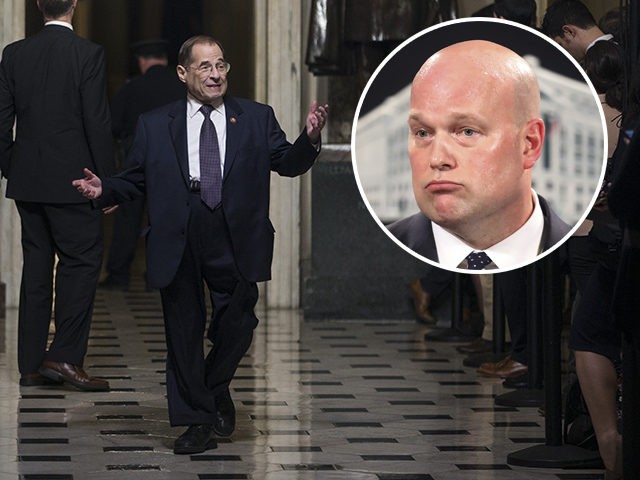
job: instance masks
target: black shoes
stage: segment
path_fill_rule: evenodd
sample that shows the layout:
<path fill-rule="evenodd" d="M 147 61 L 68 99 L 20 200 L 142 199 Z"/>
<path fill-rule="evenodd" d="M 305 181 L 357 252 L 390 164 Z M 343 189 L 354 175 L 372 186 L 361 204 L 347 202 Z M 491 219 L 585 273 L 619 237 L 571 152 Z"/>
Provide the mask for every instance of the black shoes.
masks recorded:
<path fill-rule="evenodd" d="M 204 424 L 206 425 L 192 425 L 179 437 L 174 441 L 174 454 L 192 454 L 201 453 L 207 450 L 217 448 L 217 442 L 214 436 L 214 431 L 212 425 Z"/>
<path fill-rule="evenodd" d="M 228 388 L 226 388 L 215 397 L 216 411 L 213 425 L 213 429 L 216 434 L 222 437 L 230 437 L 235 428 L 235 416 L 236 414 L 234 405 Z"/>
<path fill-rule="evenodd" d="M 235 428 L 235 408 L 228 388 L 226 388 L 215 397 L 216 411 L 213 424 L 192 425 L 179 437 L 174 441 L 174 454 L 192 454 L 201 453 L 207 450 L 217 448 L 217 443 L 214 435 L 225 437 L 229 437 L 233 432 Z"/>

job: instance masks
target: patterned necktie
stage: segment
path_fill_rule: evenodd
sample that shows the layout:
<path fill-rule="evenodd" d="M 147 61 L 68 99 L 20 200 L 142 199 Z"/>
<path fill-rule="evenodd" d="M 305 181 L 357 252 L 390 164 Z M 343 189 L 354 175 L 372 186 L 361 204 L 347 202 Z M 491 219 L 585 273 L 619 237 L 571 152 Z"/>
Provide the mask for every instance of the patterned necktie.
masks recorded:
<path fill-rule="evenodd" d="M 467 269 L 474 270 L 480 270 L 484 269 L 487 265 L 491 263 L 492 261 L 488 255 L 485 252 L 481 251 L 479 252 L 472 252 L 466 257 L 467 261 Z"/>
<path fill-rule="evenodd" d="M 221 163 L 218 140 L 216 129 L 210 117 L 213 107 L 206 104 L 201 106 L 200 111 L 204 116 L 204 120 L 201 128 L 199 152 L 200 160 L 200 179 L 201 197 L 203 201 L 209 208 L 214 209 L 221 201 L 222 180 L 221 167 Z"/>

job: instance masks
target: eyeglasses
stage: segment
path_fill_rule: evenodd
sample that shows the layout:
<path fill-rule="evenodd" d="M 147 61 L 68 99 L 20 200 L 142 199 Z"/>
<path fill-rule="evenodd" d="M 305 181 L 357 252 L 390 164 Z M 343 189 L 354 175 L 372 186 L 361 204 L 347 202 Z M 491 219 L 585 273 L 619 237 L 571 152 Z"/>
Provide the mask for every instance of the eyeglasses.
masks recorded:
<path fill-rule="evenodd" d="M 225 74 L 230 71 L 231 65 L 227 62 L 219 62 L 214 65 L 208 63 L 204 63 L 194 68 L 199 76 L 207 76 L 212 73 L 214 68 L 220 74 Z M 187 71 L 190 67 L 186 67 Z"/>

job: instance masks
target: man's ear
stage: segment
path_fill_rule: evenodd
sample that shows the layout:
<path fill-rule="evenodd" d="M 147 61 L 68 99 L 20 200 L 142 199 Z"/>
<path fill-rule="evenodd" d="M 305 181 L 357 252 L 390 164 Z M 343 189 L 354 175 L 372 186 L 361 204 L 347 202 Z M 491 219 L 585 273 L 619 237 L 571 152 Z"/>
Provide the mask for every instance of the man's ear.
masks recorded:
<path fill-rule="evenodd" d="M 181 65 L 177 65 L 176 69 L 178 77 L 183 83 L 186 83 L 186 76 L 185 78 L 186 72 L 186 68 Z"/>
<path fill-rule="evenodd" d="M 562 36 L 566 38 L 568 40 L 574 39 L 576 36 L 578 32 L 577 33 L 577 29 L 574 25 L 568 24 L 562 26 Z"/>
<path fill-rule="evenodd" d="M 531 169 L 535 164 L 541 155 L 545 136 L 545 125 L 541 118 L 534 118 L 536 119 L 529 120 L 523 129 L 523 138 L 524 140 L 522 149 L 523 161 L 523 169 Z"/>

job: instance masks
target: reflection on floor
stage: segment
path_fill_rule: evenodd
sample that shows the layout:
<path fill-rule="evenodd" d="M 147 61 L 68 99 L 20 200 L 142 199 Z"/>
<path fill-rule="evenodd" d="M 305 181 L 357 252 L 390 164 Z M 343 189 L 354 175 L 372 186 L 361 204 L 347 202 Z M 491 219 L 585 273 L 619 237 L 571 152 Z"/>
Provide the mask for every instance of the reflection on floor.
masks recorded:
<path fill-rule="evenodd" d="M 184 429 L 169 427 L 164 392 L 164 364 L 165 348 L 159 296 L 136 283 L 130 292 L 98 292 L 89 351 L 85 365 L 91 374 L 110 380 L 113 390 L 106 393 L 85 393 L 63 387 L 19 387 L 16 360 L 16 312 L 11 309 L 0 323 L 0 479 L 99 479 L 255 479 L 463 480 L 468 479 L 602 479 L 601 471 L 568 471 L 508 466 L 507 454 L 544 441 L 544 419 L 536 408 L 507 408 L 494 406 L 493 397 L 506 391 L 499 380 L 477 378 L 475 370 L 464 366 L 452 343 L 424 343 L 425 330 L 413 322 L 349 321 L 304 321 L 297 312 L 281 311 L 263 313 L 249 355 L 244 359 L 231 388 L 238 412 L 237 430 L 231 439 L 220 441 L 218 449 L 191 456 L 172 455 L 173 440 Z"/>

